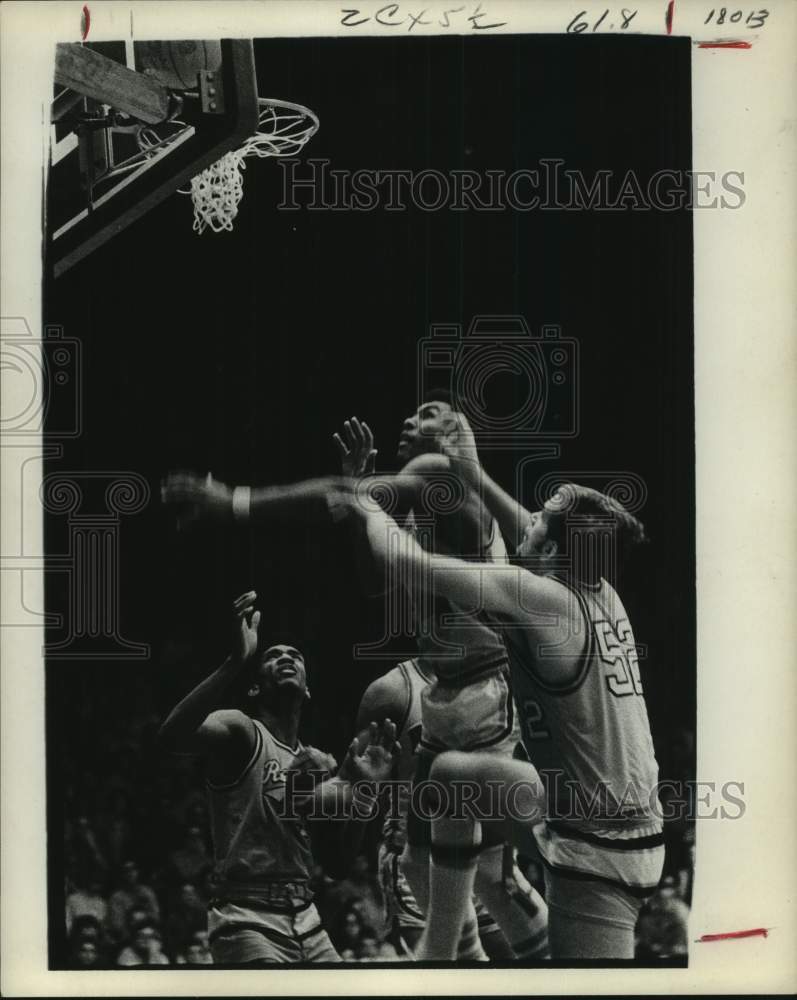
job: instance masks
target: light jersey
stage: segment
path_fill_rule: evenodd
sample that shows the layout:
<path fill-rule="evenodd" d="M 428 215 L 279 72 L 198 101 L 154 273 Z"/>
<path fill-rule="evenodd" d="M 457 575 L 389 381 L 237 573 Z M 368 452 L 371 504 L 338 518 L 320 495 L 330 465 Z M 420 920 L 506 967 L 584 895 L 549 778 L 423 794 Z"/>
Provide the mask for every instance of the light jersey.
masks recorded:
<path fill-rule="evenodd" d="M 658 770 L 639 673 L 636 646 L 628 616 L 615 590 L 604 580 L 594 586 L 560 581 L 578 605 L 572 617 L 585 632 L 585 648 L 574 680 L 559 688 L 541 680 L 535 669 L 539 650 L 529 631 L 510 625 L 504 633 L 511 659 L 513 689 L 522 723 L 522 739 L 531 761 L 547 785 L 547 822 L 534 830 L 544 860 L 562 871 L 588 871 L 644 891 L 658 882 L 663 854 L 662 824 L 657 793 Z M 546 647 L 543 655 L 556 656 L 555 647 Z"/>
<path fill-rule="evenodd" d="M 416 638 L 419 659 L 425 672 L 435 674 L 445 685 L 464 686 L 480 678 L 509 669 L 506 649 L 494 622 L 480 609 L 463 609 L 441 595 L 433 595 L 415 602 Z M 507 550 L 496 522 L 493 518 L 489 540 L 475 561 L 492 562 L 507 562 Z M 414 515 L 410 513 L 406 525 L 424 548 L 429 540 L 417 529 Z"/>
<path fill-rule="evenodd" d="M 387 850 L 400 856 L 407 838 L 407 814 L 410 802 L 409 786 L 417 764 L 415 753 L 422 732 L 421 709 L 421 695 L 431 679 L 423 674 L 417 660 L 411 659 L 398 664 L 392 671 L 402 677 L 404 706 L 403 713 L 397 724 L 396 738 L 401 746 L 396 778 L 400 782 L 395 802 L 385 804 L 386 813 L 382 829 L 382 838 Z"/>
<path fill-rule="evenodd" d="M 225 785 L 207 783 L 214 854 L 214 897 L 221 902 L 247 902 L 262 905 L 285 899 L 300 901 L 313 898 L 308 885 L 313 864 L 309 836 L 304 819 L 284 818 L 285 772 L 295 766 L 304 749 L 300 742 L 292 749 L 275 738 L 261 721 L 251 720 L 255 731 L 255 744 L 251 757 L 236 781 Z"/>

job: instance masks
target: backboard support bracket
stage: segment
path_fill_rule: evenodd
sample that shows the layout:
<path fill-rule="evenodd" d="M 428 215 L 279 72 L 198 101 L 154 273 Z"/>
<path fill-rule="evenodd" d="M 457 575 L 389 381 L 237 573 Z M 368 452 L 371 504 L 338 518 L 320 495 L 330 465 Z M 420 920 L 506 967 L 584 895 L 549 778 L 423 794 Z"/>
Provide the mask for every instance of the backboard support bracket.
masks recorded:
<path fill-rule="evenodd" d="M 95 199 L 91 184 L 93 171 L 88 172 L 87 204 L 64 224 L 49 233 L 47 253 L 52 274 L 58 278 L 122 230 L 149 211 L 227 153 L 242 146 L 258 129 L 259 111 L 253 44 L 251 39 L 222 39 L 222 69 L 215 71 L 215 81 L 206 81 L 208 108 L 200 113 L 183 141 L 176 143 L 164 154 L 143 163 L 141 168 L 125 176 L 118 184 Z M 94 99 L 115 108 L 114 100 L 130 106 L 130 99 L 116 94 L 132 78 L 150 80 L 143 75 L 116 63 L 124 74 L 109 71 L 107 64 L 75 57 L 71 47 L 62 57 L 59 82 L 75 90 L 75 85 L 95 88 L 97 95 Z M 86 66 L 101 67 L 93 81 L 79 78 L 90 77 L 93 70 L 84 72 Z M 95 87 L 98 78 L 109 81 L 109 90 Z M 162 120 L 168 119 L 169 91 L 164 88 L 166 106 Z M 142 91 L 137 90 L 134 103 L 139 104 Z M 160 116 L 163 106 L 156 103 L 155 108 Z M 218 106 L 210 109 L 211 99 Z M 149 80 L 159 90 L 161 85 Z"/>

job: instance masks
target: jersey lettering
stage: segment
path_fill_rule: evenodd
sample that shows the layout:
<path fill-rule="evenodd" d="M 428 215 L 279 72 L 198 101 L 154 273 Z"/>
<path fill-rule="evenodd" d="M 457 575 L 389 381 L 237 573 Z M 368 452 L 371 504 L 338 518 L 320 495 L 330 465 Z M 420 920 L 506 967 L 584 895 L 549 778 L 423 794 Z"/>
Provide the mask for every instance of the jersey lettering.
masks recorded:
<path fill-rule="evenodd" d="M 280 801 L 284 798 L 285 786 L 284 770 L 278 760 L 271 758 L 264 763 L 263 772 L 262 789 L 263 795 L 266 795 L 275 800 Z"/>
<path fill-rule="evenodd" d="M 638 664 L 638 658 L 628 619 L 620 619 L 615 630 L 609 621 L 599 620 L 593 623 L 595 635 L 601 660 L 609 669 L 605 675 L 608 688 L 611 693 L 618 697 L 643 694 Z"/>
<path fill-rule="evenodd" d="M 526 699 L 523 703 L 523 721 L 525 732 L 525 738 L 529 740 L 536 740 L 549 739 L 551 735 L 549 730 L 544 724 L 544 712 L 539 702 L 533 699 Z"/>

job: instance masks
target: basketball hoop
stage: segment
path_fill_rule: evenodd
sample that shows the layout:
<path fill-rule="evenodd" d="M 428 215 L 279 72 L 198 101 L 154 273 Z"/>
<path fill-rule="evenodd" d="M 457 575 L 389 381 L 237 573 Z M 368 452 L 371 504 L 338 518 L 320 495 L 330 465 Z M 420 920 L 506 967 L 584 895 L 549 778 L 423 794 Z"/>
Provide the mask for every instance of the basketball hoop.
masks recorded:
<path fill-rule="evenodd" d="M 259 130 L 238 149 L 227 153 L 208 168 L 192 179 L 190 189 L 179 192 L 191 195 L 194 211 L 193 230 L 199 234 L 209 227 L 214 232 L 231 231 L 243 193 L 243 172 L 246 158 L 252 156 L 263 158 L 296 155 L 319 128 L 319 119 L 311 110 L 301 105 L 272 99 L 260 98 Z"/>

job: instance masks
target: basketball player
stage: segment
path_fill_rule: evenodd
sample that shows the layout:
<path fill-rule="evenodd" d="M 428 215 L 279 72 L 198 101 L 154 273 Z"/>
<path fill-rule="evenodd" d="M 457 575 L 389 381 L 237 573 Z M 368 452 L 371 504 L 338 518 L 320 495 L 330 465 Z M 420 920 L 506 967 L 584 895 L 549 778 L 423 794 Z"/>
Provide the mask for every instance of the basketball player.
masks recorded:
<path fill-rule="evenodd" d="M 353 782 L 386 780 L 390 775 L 396 750 L 395 727 L 389 720 L 369 727 L 367 738 L 353 742 L 337 775 L 296 799 L 285 796 L 289 773 L 301 770 L 309 752 L 297 739 L 302 707 L 309 694 L 303 655 L 295 647 L 278 643 L 257 654 L 260 611 L 254 611 L 255 592 L 248 592 L 235 600 L 235 628 L 231 655 L 218 669 L 195 688 L 173 709 L 159 731 L 162 744 L 175 752 L 201 755 L 205 763 L 214 849 L 214 897 L 209 904 L 208 928 L 214 963 L 241 965 L 300 962 L 334 962 L 341 961 L 320 921 L 309 884 L 313 864 L 307 819 L 320 813 L 340 815 L 341 806 L 351 811 Z M 219 708 L 245 682 L 246 711 Z"/>
<path fill-rule="evenodd" d="M 412 956 L 425 925 L 426 918 L 415 898 L 403 870 L 402 856 L 407 840 L 407 814 L 410 807 L 409 785 L 415 770 L 415 753 L 422 729 L 421 710 L 421 694 L 434 677 L 424 672 L 419 657 L 402 662 L 372 682 L 363 695 L 358 711 L 356 730 L 362 732 L 370 720 L 396 719 L 396 737 L 401 747 L 394 776 L 397 780 L 392 797 L 385 805 L 379 854 L 379 870 L 388 924 L 391 928 L 392 941 L 398 953 Z M 548 958 L 547 923 L 547 907 L 539 895 L 523 877 L 514 861 L 514 849 L 505 844 L 503 861 L 505 878 L 500 882 L 486 884 L 486 878 L 477 876 L 476 891 L 485 891 L 488 898 L 497 893 L 505 895 L 519 911 L 518 917 L 525 925 L 526 937 L 515 941 L 519 956 L 511 947 L 496 922 L 478 898 L 474 900 L 478 925 L 467 921 L 458 948 L 458 959 L 468 959 L 478 954 L 473 936 L 476 930 L 487 958 L 494 960 L 508 960 L 516 957 L 540 959 Z"/>
<path fill-rule="evenodd" d="M 415 659 L 430 680 L 419 691 L 420 722 L 413 779 L 415 786 L 427 782 L 434 757 L 451 747 L 468 752 L 479 749 L 510 758 L 520 738 L 510 690 L 507 652 L 494 622 L 437 594 L 430 600 L 414 601 L 414 625 L 419 657 Z M 450 512 L 427 502 L 436 487 L 452 488 L 450 459 L 444 452 L 445 438 L 452 428 L 452 411 L 448 393 L 436 388 L 404 422 L 396 455 L 403 468 L 390 482 L 397 484 L 395 517 L 400 517 L 426 549 L 486 562 L 505 562 L 507 552 L 494 520 L 472 489 L 465 492 L 461 504 L 452 503 Z M 547 958 L 547 909 L 542 899 L 507 858 L 503 830 L 485 826 L 479 852 L 476 887 L 480 903 L 478 913 L 469 910 L 457 956 L 462 960 L 464 943 L 473 939 L 473 916 L 478 918 L 484 935 L 493 917 L 516 958 Z M 429 870 L 432 833 L 433 792 L 429 789 L 416 809 L 410 809 L 402 839 L 406 842 L 395 870 L 410 884 L 399 887 L 405 899 L 411 888 L 418 909 L 425 914 L 429 904 Z M 376 453 L 369 427 L 354 417 L 344 425 L 344 439 L 336 435 L 345 475 L 356 478 L 371 470 Z M 433 522 L 434 532 L 418 531 L 418 525 Z"/>
<path fill-rule="evenodd" d="M 425 601 L 416 606 L 419 656 L 406 661 L 372 683 L 363 696 L 359 719 L 399 718 L 399 740 L 403 748 L 401 778 L 425 781 L 434 756 L 448 746 L 495 745 L 495 751 L 509 754 L 519 741 L 519 731 L 512 721 L 512 701 L 505 670 L 491 671 L 491 663 L 503 668 L 507 661 L 499 635 L 482 620 L 461 614 L 455 627 L 443 625 L 444 620 L 459 610 L 439 599 L 431 609 Z M 476 882 L 476 914 L 481 941 L 490 958 L 548 958 L 547 906 L 514 865 L 514 852 L 498 837 L 488 835 L 480 856 Z M 380 858 L 385 897 L 406 942 L 412 949 L 425 924 L 431 824 L 409 809 L 404 795 L 397 815 L 385 821 Z M 435 474 L 451 474 L 450 460 L 442 452 L 442 434 L 450 429 L 452 412 L 447 394 L 438 389 L 404 423 L 396 455 L 403 469 L 389 481 L 395 485 L 399 511 L 411 527 L 415 512 L 424 513 L 423 489 L 435 483 Z M 476 494 L 469 491 L 461 508 L 449 514 L 433 510 L 436 533 L 431 541 L 437 549 L 465 556 L 481 551 L 483 559 L 503 561 L 507 555 L 493 518 L 487 515 Z M 345 476 L 357 479 L 373 471 L 377 452 L 369 426 L 355 417 L 345 423 L 343 436 L 335 434 Z M 460 959 L 475 957 L 470 948 L 476 929 L 471 918 L 466 922 L 458 953 Z M 482 728 L 469 735 L 469 722 L 475 707 L 493 729 L 491 733 Z M 463 651 L 452 658 L 444 646 Z M 412 889 L 405 874 L 405 867 L 411 875 Z"/>
<path fill-rule="evenodd" d="M 524 743 L 534 764 L 481 753 L 447 753 L 436 758 L 431 779 L 444 783 L 475 780 L 480 789 L 479 815 L 501 815 L 521 848 L 535 842 L 545 866 L 551 949 L 553 958 L 633 958 L 635 922 L 643 900 L 656 888 L 663 865 L 662 823 L 655 794 L 658 772 L 639 675 L 633 633 L 621 600 L 603 575 L 611 570 L 611 555 L 643 539 L 643 526 L 616 501 L 595 491 L 568 483 L 536 513 L 527 512 L 476 467 L 475 444 L 465 419 L 457 416 L 459 442 L 448 446 L 459 472 L 482 491 L 487 505 L 513 531 L 524 527 L 518 554 L 525 566 L 476 566 L 458 559 L 424 553 L 409 535 L 396 546 L 397 524 L 380 510 L 351 499 L 350 506 L 364 519 L 371 548 L 380 561 L 400 560 L 406 578 L 451 598 L 457 605 L 482 607 L 503 617 L 511 654 L 513 687 L 522 718 Z M 418 958 L 444 960 L 455 954 L 458 932 L 473 888 L 481 829 L 474 812 L 434 825 L 429 918 L 417 952 Z M 557 778 L 544 789 L 538 770 Z M 592 553 L 589 559 L 573 559 L 579 547 Z M 608 525 L 612 546 L 604 545 Z"/>

